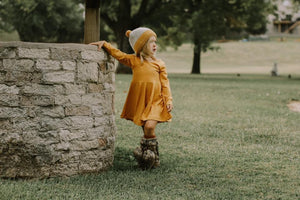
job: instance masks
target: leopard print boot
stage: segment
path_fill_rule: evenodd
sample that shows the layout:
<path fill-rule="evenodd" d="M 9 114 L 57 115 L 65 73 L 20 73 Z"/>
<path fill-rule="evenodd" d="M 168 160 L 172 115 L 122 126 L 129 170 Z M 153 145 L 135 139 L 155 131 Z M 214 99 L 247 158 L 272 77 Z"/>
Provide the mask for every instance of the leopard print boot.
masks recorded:
<path fill-rule="evenodd" d="M 140 168 L 144 170 L 149 169 L 155 168 L 159 166 L 160 166 L 159 156 L 158 147 L 158 143 L 156 138 L 152 139 L 148 139 L 142 138 L 140 144 L 141 142 L 141 146 L 136 148 L 134 151 L 134 155 L 137 161 Z"/>

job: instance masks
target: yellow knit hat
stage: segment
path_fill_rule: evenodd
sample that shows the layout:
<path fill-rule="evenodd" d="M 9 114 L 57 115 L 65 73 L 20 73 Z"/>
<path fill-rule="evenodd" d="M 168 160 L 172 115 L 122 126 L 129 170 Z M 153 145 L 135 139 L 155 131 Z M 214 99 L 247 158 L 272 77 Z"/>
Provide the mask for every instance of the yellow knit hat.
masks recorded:
<path fill-rule="evenodd" d="M 141 51 L 143 47 L 150 37 L 155 36 L 156 38 L 156 36 L 155 32 L 148 28 L 143 27 L 139 27 L 131 31 L 132 30 L 127 30 L 125 34 L 129 39 L 129 42 L 131 46 L 137 55 Z"/>

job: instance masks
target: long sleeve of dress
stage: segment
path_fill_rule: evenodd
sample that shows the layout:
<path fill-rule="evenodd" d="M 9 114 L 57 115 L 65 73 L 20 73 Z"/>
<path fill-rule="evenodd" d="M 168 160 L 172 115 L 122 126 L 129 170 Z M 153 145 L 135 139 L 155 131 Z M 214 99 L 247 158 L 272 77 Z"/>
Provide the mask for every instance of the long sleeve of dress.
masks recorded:
<path fill-rule="evenodd" d="M 136 56 L 132 54 L 127 54 L 114 47 L 109 43 L 108 42 L 104 42 L 103 47 L 106 51 L 121 63 L 132 68 L 133 66 L 133 61 Z"/>
<path fill-rule="evenodd" d="M 163 98 L 166 104 L 173 104 L 172 101 L 172 97 L 169 81 L 167 77 L 166 67 L 164 65 L 160 67 L 160 79 L 162 88 L 162 92 Z"/>

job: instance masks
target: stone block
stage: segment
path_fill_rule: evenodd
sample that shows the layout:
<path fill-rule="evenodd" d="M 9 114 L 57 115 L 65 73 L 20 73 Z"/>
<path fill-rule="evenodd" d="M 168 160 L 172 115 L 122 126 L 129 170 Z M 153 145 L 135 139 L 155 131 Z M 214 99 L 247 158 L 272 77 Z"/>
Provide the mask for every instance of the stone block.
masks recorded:
<path fill-rule="evenodd" d="M 64 118 L 64 123 L 69 127 L 72 129 L 81 129 L 92 128 L 93 126 L 93 121 L 94 121 L 92 117 L 86 116 L 72 116 Z"/>
<path fill-rule="evenodd" d="M 67 94 L 84 94 L 86 93 L 86 89 L 85 85 L 81 84 L 71 84 L 68 83 L 64 84 L 64 85 L 66 93 Z"/>
<path fill-rule="evenodd" d="M 82 171 L 86 173 L 92 172 L 96 172 L 101 170 L 103 167 L 103 166 L 102 162 L 100 162 L 96 160 L 95 159 L 97 159 L 97 157 L 94 157 L 94 159 L 95 160 L 88 160 L 85 162 L 80 163 L 78 167 L 80 171 Z M 87 164 L 88 163 L 90 164 Z"/>
<path fill-rule="evenodd" d="M 12 127 L 12 124 L 9 119 L 0 119 L 0 125 L 1 129 L 0 134 L 0 138 L 3 139 L 3 137 L 1 131 L 11 131 Z M 0 148 L 0 155 L 1 153 L 1 146 Z"/>
<path fill-rule="evenodd" d="M 20 100 L 20 99 L 19 95 L 11 94 L 0 94 L 0 106 L 5 106 L 14 107 L 19 106 Z"/>
<path fill-rule="evenodd" d="M 88 106 L 66 106 L 65 109 L 65 115 L 68 116 L 90 116 L 91 114 L 91 108 Z"/>
<path fill-rule="evenodd" d="M 14 58 L 16 57 L 15 48 L 5 48 L 0 46 L 0 58 Z"/>
<path fill-rule="evenodd" d="M 80 160 L 80 157 L 82 153 L 80 152 L 82 151 L 65 151 L 67 152 L 63 152 L 63 155 L 62 153 L 60 161 L 64 163 L 72 163 L 72 162 Z M 69 150 L 70 145 L 66 146 Z M 67 168 L 66 170 L 68 170 Z"/>
<path fill-rule="evenodd" d="M 91 106 L 91 108 L 92 116 L 99 117 L 105 116 L 104 115 L 104 108 L 101 106 Z"/>
<path fill-rule="evenodd" d="M 104 78 L 106 83 L 114 84 L 115 82 L 115 73 L 113 72 L 108 72 L 110 73 L 106 74 Z"/>
<path fill-rule="evenodd" d="M 81 105 L 82 103 L 82 98 L 80 94 L 71 94 L 69 95 L 56 95 L 54 96 L 55 100 L 55 105 Z"/>
<path fill-rule="evenodd" d="M 6 74 L 5 81 L 8 82 L 14 82 L 18 85 L 23 85 L 27 82 L 30 82 L 32 79 L 32 73 L 25 72 L 19 71 L 7 71 Z"/>
<path fill-rule="evenodd" d="M 33 71 L 34 61 L 29 59 L 18 59 L 20 60 L 12 59 L 3 59 L 3 69 L 9 71 L 18 71 L 31 72 Z"/>
<path fill-rule="evenodd" d="M 3 84 L 6 80 L 6 76 L 7 72 L 3 71 L 0 71 L 0 84 Z M 1 64 L 1 63 L 0 62 L 0 64 Z"/>
<path fill-rule="evenodd" d="M 102 125 L 102 127 L 98 126 L 100 127 L 94 127 L 86 130 L 89 139 L 96 139 L 106 137 L 105 133 L 106 135 L 105 129 Z"/>
<path fill-rule="evenodd" d="M 109 120 L 107 116 L 104 116 L 100 117 L 95 117 L 94 120 L 94 127 L 103 126 L 107 125 L 108 123 L 109 125 Z"/>
<path fill-rule="evenodd" d="M 55 131 L 57 130 L 53 131 L 41 132 L 39 132 L 35 135 L 37 135 L 42 138 L 46 139 L 48 138 L 52 138 L 52 139 L 57 141 L 58 143 L 59 139 L 59 131 Z"/>
<path fill-rule="evenodd" d="M 42 83 L 42 81 L 43 73 L 39 72 L 34 72 L 32 73 L 31 74 L 31 81 L 29 82 L 34 83 L 40 83 L 38 84 Z"/>
<path fill-rule="evenodd" d="M 51 59 L 56 60 L 74 60 L 78 59 L 80 54 L 79 55 L 79 51 L 70 49 L 60 48 L 50 48 L 51 54 Z"/>
<path fill-rule="evenodd" d="M 71 142 L 71 150 L 76 151 L 85 151 L 93 149 L 96 149 L 100 147 L 99 143 L 97 139 L 93 139 L 95 140 L 87 141 L 76 141 L 76 140 Z"/>
<path fill-rule="evenodd" d="M 89 138 L 87 134 L 84 130 L 71 130 L 73 131 L 63 129 L 61 131 L 60 129 L 59 135 L 60 141 L 68 142 L 69 141 L 77 140 L 84 141 L 88 139 Z"/>
<path fill-rule="evenodd" d="M 112 59 L 114 60 L 110 62 L 105 62 L 99 63 L 100 68 L 102 73 L 105 74 L 112 72 L 115 72 L 117 64 L 116 66 L 116 62 L 113 61 L 116 59 Z"/>
<path fill-rule="evenodd" d="M 32 95 L 31 100 L 33 104 L 33 105 L 44 106 L 53 106 L 54 104 L 54 98 L 51 96 L 33 96 Z"/>
<path fill-rule="evenodd" d="M 13 130 L 17 130 L 24 134 L 24 131 L 35 131 L 39 129 L 40 127 L 39 121 L 35 118 L 31 118 L 20 117 L 16 118 L 11 119 L 12 125 Z M 27 112 L 25 115 L 27 115 L 28 111 Z M 22 137 L 23 139 L 23 134 Z"/>
<path fill-rule="evenodd" d="M 101 84 L 97 84 L 89 83 L 88 86 L 88 93 L 101 93 L 103 90 L 103 85 Z"/>
<path fill-rule="evenodd" d="M 30 141 L 34 144 L 37 151 L 38 152 L 41 154 L 42 154 L 49 151 L 51 147 L 50 146 L 50 145 L 60 143 L 58 133 L 56 130 L 52 131 L 38 132 L 36 130 L 32 131 L 33 130 L 26 130 L 28 131 L 24 131 L 24 133 L 22 139 L 26 141 Z M 39 158 L 40 161 L 45 160 L 43 161 L 48 160 L 48 162 L 51 162 L 52 159 L 49 157 L 47 158 Z"/>
<path fill-rule="evenodd" d="M 44 71 L 56 70 L 60 70 L 61 69 L 60 62 L 58 61 L 53 60 L 49 60 L 39 59 L 38 61 L 37 59 L 36 65 L 36 69 Z"/>
<path fill-rule="evenodd" d="M 49 131 L 62 129 L 68 126 L 63 119 L 58 118 L 46 117 L 41 117 L 37 120 L 39 120 L 40 129 L 38 130 L 43 132 L 45 131 Z"/>
<path fill-rule="evenodd" d="M 20 101 L 20 105 L 25 106 L 53 106 L 55 101 L 54 97 L 50 96 L 41 96 L 36 95 L 32 96 L 21 96 Z"/>
<path fill-rule="evenodd" d="M 65 92 L 63 86 L 59 85 L 48 85 L 36 84 L 33 84 L 29 85 L 25 85 L 22 90 L 22 94 L 35 95 L 49 95 L 64 94 Z"/>
<path fill-rule="evenodd" d="M 79 62 L 78 64 L 77 62 L 78 75 L 78 79 L 83 82 L 97 82 L 98 80 L 98 64 L 95 62 L 87 63 L 83 63 Z"/>
<path fill-rule="evenodd" d="M 33 106 L 33 102 L 32 101 L 31 96 L 21 96 L 20 99 L 20 105 L 23 106 Z"/>
<path fill-rule="evenodd" d="M 40 107 L 36 106 L 30 106 L 28 107 L 27 108 L 27 116 L 31 118 L 34 118 L 38 115 L 36 113 L 38 112 L 36 111 L 40 109 Z"/>
<path fill-rule="evenodd" d="M 107 138 L 107 147 L 109 147 L 109 148 L 114 146 L 115 142 L 115 136 L 114 135 L 112 136 Z"/>
<path fill-rule="evenodd" d="M 83 95 L 82 96 L 82 104 L 85 105 L 89 106 L 94 105 L 100 105 L 104 103 L 103 101 L 104 101 L 103 95 L 99 93 L 91 93 Z"/>
<path fill-rule="evenodd" d="M 74 71 L 76 70 L 76 62 L 72 61 L 62 61 L 62 66 L 63 70 L 67 70 Z"/>
<path fill-rule="evenodd" d="M 52 106 L 54 107 L 50 107 L 40 108 L 40 111 L 39 111 L 42 116 L 48 116 L 54 118 L 64 118 L 65 116 L 64 108 L 61 106 Z"/>
<path fill-rule="evenodd" d="M 8 86 L 4 84 L 0 84 L 0 95 L 1 93 L 8 94 L 18 94 L 20 90 L 16 85 Z"/>
<path fill-rule="evenodd" d="M 104 113 L 106 114 L 110 114 L 109 115 L 114 113 L 114 97 L 113 93 L 106 93 L 104 96 L 104 101 L 102 103 L 104 109 Z"/>
<path fill-rule="evenodd" d="M 104 85 L 104 90 L 108 92 L 114 92 L 115 91 L 115 87 L 114 84 L 106 82 L 102 85 Z"/>
<path fill-rule="evenodd" d="M 116 127 L 112 125 L 108 126 L 105 126 L 104 129 L 104 136 L 107 137 L 113 137 L 115 135 L 116 131 Z"/>
<path fill-rule="evenodd" d="M 115 62 L 107 62 L 106 65 L 106 71 L 109 72 L 115 72 L 116 70 L 116 66 L 117 66 Z"/>
<path fill-rule="evenodd" d="M 26 110 L 21 108 L 5 107 L 0 107 L 0 119 L 11 118 L 21 117 L 25 117 Z"/>
<path fill-rule="evenodd" d="M 70 149 L 70 143 L 68 142 L 60 142 L 60 143 L 56 145 L 55 150 L 60 151 L 69 151 Z"/>
<path fill-rule="evenodd" d="M 18 47 L 18 56 L 21 58 L 44 58 L 49 59 L 50 57 L 50 53 L 49 49 L 42 49 L 28 48 L 24 48 L 20 47 L 19 49 Z"/>
<path fill-rule="evenodd" d="M 74 82 L 75 80 L 75 74 L 72 72 L 58 71 L 60 72 L 53 72 L 45 73 L 42 80 L 46 83 L 56 83 L 60 84 L 63 83 L 67 83 Z"/>
<path fill-rule="evenodd" d="M 78 162 L 75 161 L 78 161 L 78 158 L 74 158 L 71 160 L 59 160 L 64 162 L 61 163 L 63 164 L 57 165 L 56 165 L 53 167 L 51 169 L 52 174 L 56 174 L 56 176 L 72 176 L 78 174 L 79 170 L 78 169 Z M 68 152 L 70 151 L 65 151 Z M 73 152 L 72 150 L 71 152 Z"/>
<path fill-rule="evenodd" d="M 103 52 L 105 51 L 97 51 L 85 50 L 81 52 L 81 58 L 85 60 L 94 61 L 100 61 L 105 59 L 106 57 L 105 53 Z"/>

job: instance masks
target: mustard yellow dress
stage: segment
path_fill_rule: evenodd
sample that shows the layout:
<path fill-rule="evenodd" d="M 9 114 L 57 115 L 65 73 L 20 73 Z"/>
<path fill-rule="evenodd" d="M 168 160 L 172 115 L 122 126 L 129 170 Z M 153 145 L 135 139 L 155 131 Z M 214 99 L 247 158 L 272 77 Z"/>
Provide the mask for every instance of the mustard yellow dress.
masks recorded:
<path fill-rule="evenodd" d="M 106 51 L 115 58 L 121 63 L 128 66 L 132 69 L 133 75 L 132 79 L 126 100 L 122 111 L 121 118 L 133 121 L 136 125 L 143 126 L 147 120 L 155 120 L 159 122 L 165 122 L 171 120 L 172 116 L 167 110 L 166 104 L 172 104 L 172 99 L 171 92 L 168 79 L 165 65 L 163 61 L 157 60 L 153 62 L 149 62 L 145 60 L 142 62 L 139 57 L 133 54 L 127 54 L 115 48 L 109 43 L 105 42 L 103 46 Z"/>

